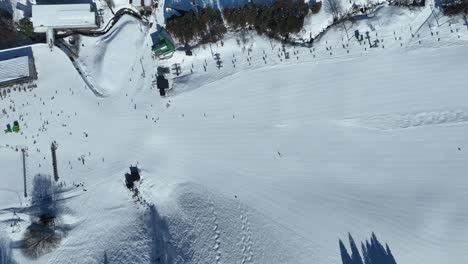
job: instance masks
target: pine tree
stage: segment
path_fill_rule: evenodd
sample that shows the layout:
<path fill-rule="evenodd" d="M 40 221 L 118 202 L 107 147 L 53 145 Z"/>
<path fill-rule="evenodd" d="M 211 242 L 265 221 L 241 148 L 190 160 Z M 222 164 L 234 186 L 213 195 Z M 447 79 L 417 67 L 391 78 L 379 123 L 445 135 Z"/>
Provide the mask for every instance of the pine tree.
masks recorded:
<path fill-rule="evenodd" d="M 362 258 L 356 245 L 353 238 L 352 237 L 350 233 L 348 233 L 350 246 L 351 248 L 351 253 L 352 263 L 355 264 L 363 264 Z"/>
<path fill-rule="evenodd" d="M 339 243 L 339 244 L 341 255 L 342 263 L 345 264 L 353 264 L 352 260 L 347 251 L 343 243 L 340 238 Z"/>

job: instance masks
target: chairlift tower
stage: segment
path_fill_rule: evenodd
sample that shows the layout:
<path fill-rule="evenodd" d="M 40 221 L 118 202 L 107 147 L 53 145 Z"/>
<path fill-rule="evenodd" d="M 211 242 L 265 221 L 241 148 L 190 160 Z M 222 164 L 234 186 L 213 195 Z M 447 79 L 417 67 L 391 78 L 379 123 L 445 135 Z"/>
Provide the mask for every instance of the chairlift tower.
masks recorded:
<path fill-rule="evenodd" d="M 51 144 L 52 162 L 53 168 L 54 180 L 57 182 L 59 179 L 57 164 L 56 149 L 57 151 L 58 145 L 55 141 Z"/>
<path fill-rule="evenodd" d="M 26 199 L 27 195 L 27 185 L 26 168 L 26 151 L 23 147 L 21 150 L 22 154 L 23 169 L 23 173 L 24 189 L 24 196 Z"/>

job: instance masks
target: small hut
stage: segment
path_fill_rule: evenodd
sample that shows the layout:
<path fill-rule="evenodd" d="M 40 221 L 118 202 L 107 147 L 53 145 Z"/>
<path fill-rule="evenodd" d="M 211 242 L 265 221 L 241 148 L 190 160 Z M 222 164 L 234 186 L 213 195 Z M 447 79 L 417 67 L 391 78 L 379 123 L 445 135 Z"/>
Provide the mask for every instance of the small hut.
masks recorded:
<path fill-rule="evenodd" d="M 166 89 L 170 88 L 169 87 L 169 83 L 167 79 L 162 75 L 158 75 L 157 78 L 157 86 L 160 92 L 161 97 L 166 95 Z"/>
<path fill-rule="evenodd" d="M 158 36 L 158 40 L 156 41 L 152 47 L 152 50 L 157 57 L 162 58 L 166 58 L 171 56 L 175 51 L 175 46 L 173 42 L 168 38 L 161 34 Z"/>

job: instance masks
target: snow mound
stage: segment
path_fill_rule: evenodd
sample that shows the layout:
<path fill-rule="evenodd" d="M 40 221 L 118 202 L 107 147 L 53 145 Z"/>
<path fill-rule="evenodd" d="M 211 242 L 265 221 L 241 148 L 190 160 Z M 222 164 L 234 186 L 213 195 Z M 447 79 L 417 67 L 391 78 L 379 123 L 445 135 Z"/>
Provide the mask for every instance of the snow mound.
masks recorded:
<path fill-rule="evenodd" d="M 166 244 L 173 245 L 175 255 L 172 263 L 311 263 L 313 249 L 307 248 L 308 244 L 300 242 L 303 238 L 276 223 L 264 215 L 233 197 L 227 197 L 198 184 L 188 182 L 180 184 L 174 189 L 173 199 L 177 205 L 171 208 L 178 208 L 171 213 L 168 221 L 171 232 L 172 241 Z"/>

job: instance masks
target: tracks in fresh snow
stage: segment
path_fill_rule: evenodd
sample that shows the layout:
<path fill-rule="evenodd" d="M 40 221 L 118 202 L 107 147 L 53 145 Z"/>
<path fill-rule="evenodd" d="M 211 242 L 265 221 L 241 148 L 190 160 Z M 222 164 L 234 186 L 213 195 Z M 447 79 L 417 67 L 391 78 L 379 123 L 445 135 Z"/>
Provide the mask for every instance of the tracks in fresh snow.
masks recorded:
<path fill-rule="evenodd" d="M 424 126 L 441 125 L 454 124 L 468 122 L 468 111 L 464 110 L 450 110 L 446 111 L 435 111 L 404 114 L 380 115 L 356 118 L 351 118 L 343 120 L 344 125 L 358 126 L 383 130 L 390 130 L 411 128 Z"/>
<path fill-rule="evenodd" d="M 249 263 L 253 263 L 254 252 L 253 251 L 253 244 L 252 236 L 251 225 L 247 209 L 243 205 L 239 203 L 238 210 L 239 215 L 240 219 L 240 238 L 238 244 L 241 250 L 242 259 L 241 262 L 242 264 Z M 210 200 L 209 205 L 210 211 L 212 215 L 212 219 L 214 236 L 214 244 L 213 248 L 215 252 L 215 257 L 216 263 L 222 263 L 221 238 L 220 226 L 218 219 L 218 213 L 213 202 Z"/>
<path fill-rule="evenodd" d="M 213 203 L 211 201 L 210 204 L 210 210 L 213 216 L 213 225 L 214 239 L 215 241 L 213 249 L 214 249 L 216 253 L 216 258 L 215 256 L 216 262 L 216 263 L 220 263 L 221 257 L 221 252 L 220 248 L 221 244 L 219 227 L 218 218 L 218 216 Z"/>
<path fill-rule="evenodd" d="M 166 263 L 231 263 L 242 264 L 265 263 L 310 263 L 312 249 L 308 246 L 304 247 L 304 242 L 295 234 L 279 225 L 237 198 L 231 198 L 213 191 L 201 185 L 190 183 L 184 183 L 175 188 L 175 205 L 168 207 L 176 209 L 168 216 L 168 219 L 178 219 L 174 221 L 170 221 L 173 232 L 172 243 L 178 248 L 177 252 L 183 255 L 180 262 L 163 262 Z"/>
<path fill-rule="evenodd" d="M 253 245 L 251 228 L 249 219 L 247 211 L 245 210 L 241 204 L 239 204 L 240 217 L 241 223 L 241 239 L 240 244 L 242 248 L 242 264 L 247 263 L 252 263 L 253 257 L 253 252 L 252 247 Z"/>

